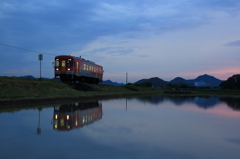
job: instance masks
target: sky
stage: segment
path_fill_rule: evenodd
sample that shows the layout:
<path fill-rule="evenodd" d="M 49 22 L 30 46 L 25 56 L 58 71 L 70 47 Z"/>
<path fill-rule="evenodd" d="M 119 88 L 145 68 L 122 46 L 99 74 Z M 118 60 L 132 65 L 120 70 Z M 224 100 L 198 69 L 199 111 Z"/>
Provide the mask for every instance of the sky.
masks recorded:
<path fill-rule="evenodd" d="M 38 59 L 38 54 L 43 52 L 43 61 L 41 61 L 41 77 L 54 78 L 54 70 L 52 64 L 55 56 L 64 55 L 80 56 L 104 67 L 104 81 L 109 79 L 115 82 L 126 83 L 126 73 L 128 73 L 128 82 L 132 83 L 145 78 L 158 77 L 166 81 L 170 81 L 176 77 L 181 77 L 185 79 L 194 79 L 200 75 L 207 74 L 222 80 L 225 80 L 232 75 L 240 73 L 240 0 L 73 0 L 69 1 L 63 0 L 0 0 L 0 76 L 19 76 L 32 75 L 37 78 L 40 77 L 40 62 Z"/>

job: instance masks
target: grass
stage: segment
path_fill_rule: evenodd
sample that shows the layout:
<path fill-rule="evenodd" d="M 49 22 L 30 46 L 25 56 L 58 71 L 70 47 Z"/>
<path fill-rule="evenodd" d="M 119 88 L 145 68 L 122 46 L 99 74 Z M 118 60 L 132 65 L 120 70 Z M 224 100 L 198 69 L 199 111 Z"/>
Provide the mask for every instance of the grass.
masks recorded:
<path fill-rule="evenodd" d="M 83 83 L 76 84 L 68 84 L 57 81 L 51 80 L 28 79 L 24 79 L 13 77 L 0 77 L 0 100 L 24 99 L 54 98 L 58 98 L 65 97 L 63 98 L 72 97 L 101 96 L 129 94 L 155 93 L 172 94 L 184 94 L 203 95 L 207 95 L 230 96 L 240 96 L 240 90 L 225 90 L 215 91 L 211 90 L 193 91 L 183 91 L 163 90 L 159 88 L 143 87 L 133 85 L 116 86 L 104 85 L 81 84 Z"/>
<path fill-rule="evenodd" d="M 85 96 L 104 95 L 123 94 L 134 93 L 155 92 L 160 91 L 159 89 L 149 88 L 143 88 L 135 86 L 118 86 L 100 85 L 80 84 L 82 83 L 76 84 L 68 84 L 57 81 L 51 80 L 28 79 L 24 79 L 13 77 L 0 77 L 0 100 L 13 99 L 36 98 L 43 98 L 66 97 L 72 97 Z"/>
<path fill-rule="evenodd" d="M 72 95 L 78 94 L 78 91 L 74 90 L 66 84 L 60 82 L 47 80 L 29 79 L 24 79 L 12 77 L 0 77 L 0 99 L 9 98 L 24 98 L 28 97 L 29 98 L 44 97 Z"/>

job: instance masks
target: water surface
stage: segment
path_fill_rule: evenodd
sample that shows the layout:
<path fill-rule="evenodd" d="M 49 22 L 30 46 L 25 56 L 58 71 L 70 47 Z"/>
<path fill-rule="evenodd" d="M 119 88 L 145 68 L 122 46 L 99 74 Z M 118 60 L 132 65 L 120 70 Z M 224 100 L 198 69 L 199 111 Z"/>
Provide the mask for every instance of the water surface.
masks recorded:
<path fill-rule="evenodd" d="M 25 158 L 33 159 L 52 158 L 64 159 L 67 158 L 82 158 L 147 159 L 157 159 L 161 158 L 168 159 L 227 159 L 238 159 L 240 155 L 240 100 L 231 98 L 180 96 L 164 96 L 157 95 L 153 96 L 144 96 L 133 98 L 116 99 L 97 101 L 79 102 L 64 104 L 57 104 L 47 108 L 39 108 L 23 110 L 12 112 L 2 112 L 0 115 L 0 158 L 6 159 Z"/>

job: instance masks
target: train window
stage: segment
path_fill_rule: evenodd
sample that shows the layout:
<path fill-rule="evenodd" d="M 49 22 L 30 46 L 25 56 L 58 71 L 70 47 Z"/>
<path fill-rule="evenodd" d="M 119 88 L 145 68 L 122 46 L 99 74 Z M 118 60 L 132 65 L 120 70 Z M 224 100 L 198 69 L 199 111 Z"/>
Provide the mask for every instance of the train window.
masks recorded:
<path fill-rule="evenodd" d="M 86 70 L 86 64 L 84 64 L 84 70 Z"/>
<path fill-rule="evenodd" d="M 60 59 L 56 59 L 55 62 L 55 66 L 58 67 L 59 67 L 59 63 L 60 65 L 59 60 Z"/>
<path fill-rule="evenodd" d="M 73 65 L 73 59 L 68 59 L 67 61 L 67 65 L 68 67 L 72 67 Z"/>

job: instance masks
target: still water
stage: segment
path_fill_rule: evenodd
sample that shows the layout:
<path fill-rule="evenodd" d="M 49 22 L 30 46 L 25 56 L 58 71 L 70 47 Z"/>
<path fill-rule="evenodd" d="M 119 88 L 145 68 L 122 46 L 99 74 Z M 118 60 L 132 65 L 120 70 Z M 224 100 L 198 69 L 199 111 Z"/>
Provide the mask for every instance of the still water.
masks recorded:
<path fill-rule="evenodd" d="M 51 158 L 64 159 L 68 158 L 77 159 L 82 158 L 87 159 L 91 158 L 114 159 L 157 159 L 161 158 L 166 159 L 239 159 L 240 153 L 240 100 L 231 98 L 183 96 L 167 96 L 156 95 L 152 96 L 144 96 L 133 98 L 116 99 L 95 101 L 78 102 L 66 104 L 57 104 L 50 107 L 40 107 L 32 109 L 19 110 L 12 112 L 6 112 L 2 111 L 0 114 L 0 159 L 16 159 L 20 158 L 29 159 L 36 159 Z"/>

